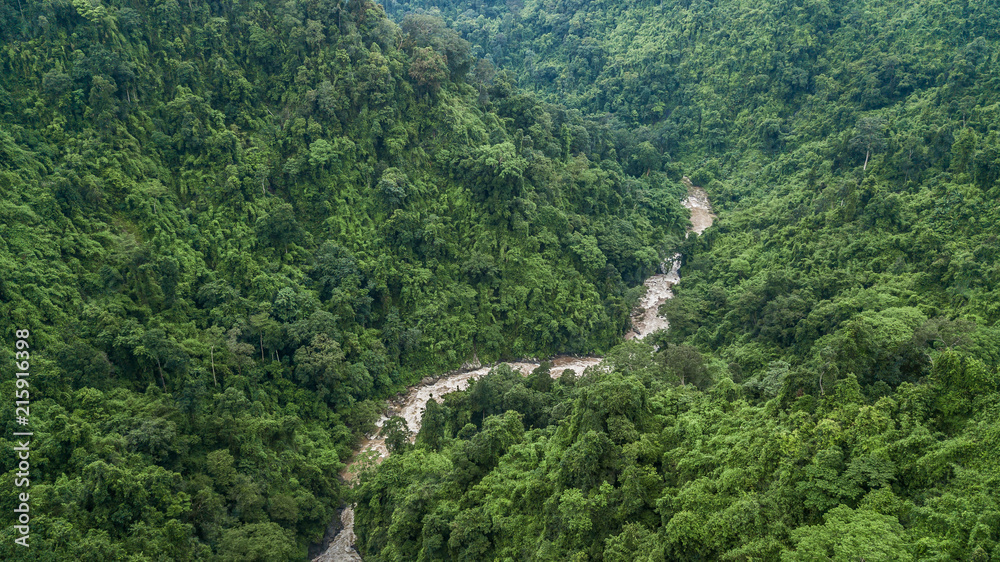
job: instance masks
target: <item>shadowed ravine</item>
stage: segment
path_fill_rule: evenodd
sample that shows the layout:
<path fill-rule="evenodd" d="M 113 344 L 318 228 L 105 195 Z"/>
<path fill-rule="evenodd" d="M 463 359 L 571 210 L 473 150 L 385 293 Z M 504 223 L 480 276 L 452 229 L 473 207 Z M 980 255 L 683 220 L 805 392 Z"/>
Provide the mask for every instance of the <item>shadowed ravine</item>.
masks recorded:
<path fill-rule="evenodd" d="M 419 430 L 423 411 L 430 398 L 439 399 L 442 395 L 467 388 L 470 380 L 482 377 L 497 365 L 483 367 L 465 369 L 436 377 L 428 377 L 419 384 L 411 387 L 403 399 L 391 402 L 388 412 L 375 424 L 380 428 L 390 417 L 399 416 L 405 420 L 414 437 Z M 680 281 L 679 272 L 682 257 L 678 254 L 661 266 L 665 271 L 647 278 L 644 284 L 648 290 L 632 314 L 633 330 L 625 335 L 626 339 L 642 338 L 655 331 L 668 328 L 668 321 L 657 313 L 660 305 L 672 296 L 671 287 Z M 362 561 L 355 548 L 354 519 L 353 507 L 348 506 L 341 513 L 342 530 L 336 535 L 324 552 L 312 561 L 320 562 Z M 683 181 L 688 188 L 688 197 L 681 203 L 691 211 L 691 231 L 698 235 L 711 226 L 714 218 L 706 192 L 700 187 L 694 185 L 684 176 Z M 347 482 L 356 479 L 355 466 L 358 461 L 368 457 L 361 454 L 370 451 L 377 453 L 379 460 L 389 455 L 384 439 L 376 435 L 363 441 L 350 464 L 340 474 Z M 585 369 L 598 365 L 603 357 L 585 357 L 557 356 L 552 361 L 551 376 L 558 377 L 568 369 L 580 375 Z M 506 362 L 505 364 L 527 375 L 541 364 L 536 361 Z"/>

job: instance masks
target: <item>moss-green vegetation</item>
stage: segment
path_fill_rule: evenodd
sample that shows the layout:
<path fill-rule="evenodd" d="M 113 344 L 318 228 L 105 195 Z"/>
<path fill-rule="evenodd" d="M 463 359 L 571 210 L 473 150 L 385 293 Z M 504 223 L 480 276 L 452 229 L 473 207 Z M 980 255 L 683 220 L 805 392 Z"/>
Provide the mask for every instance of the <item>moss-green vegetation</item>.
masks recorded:
<path fill-rule="evenodd" d="M 434 2 L 444 16 L 416 12 L 431 2 L 386 3 L 399 25 L 368 1 L 51 0 L 0 4 L 0 335 L 0 363 L 12 365 L 14 330 L 31 330 L 31 550 L 15 546 L 10 525 L 0 530 L 0 558 L 15 560 L 303 560 L 343 500 L 357 499 L 360 546 L 372 560 L 427 560 L 994 559 L 999 556 L 997 364 L 1000 360 L 1000 128 L 1000 11 L 992 1 L 704 2 Z M 611 350 L 611 372 L 562 381 L 500 373 L 429 409 L 416 447 L 394 435 L 396 454 L 351 494 L 336 478 L 358 437 L 370 430 L 381 400 L 425 375 L 478 359 Z M 676 249 L 686 255 L 676 298 L 663 307 L 672 329 L 647 343 L 618 344 L 642 279 Z M 704 236 L 683 241 L 682 172 L 707 189 L 721 218 Z M 4 424 L 1 508 L 14 513 L 14 420 Z M 12 377 L 3 377 L 0 396 L 14 397 Z"/>
<path fill-rule="evenodd" d="M 523 86 L 634 133 L 630 152 L 621 154 L 632 170 L 682 170 L 711 195 L 720 219 L 703 236 L 686 241 L 678 295 L 662 308 L 672 327 L 651 340 L 660 351 L 631 343 L 612 352 L 613 371 L 546 388 L 502 374 L 444 402 L 435 431 L 367 477 L 359 500 L 358 523 L 363 548 L 373 560 L 427 559 L 650 560 L 989 560 L 1000 556 L 1000 473 L 991 457 L 998 443 L 1000 319 L 1000 128 L 1000 40 L 995 3 L 814 2 L 525 2 L 433 2 L 473 44 L 472 52 L 514 72 Z M 401 13 L 428 8 L 430 1 L 391 5 Z"/>
<path fill-rule="evenodd" d="M 685 225 L 677 174 L 629 175 L 616 157 L 626 137 L 578 112 L 536 101 L 504 77 L 479 69 L 466 42 L 436 19 L 397 26 L 372 2 L 253 2 L 57 0 L 0 4 L 0 335 L 0 359 L 10 374 L 14 329 L 31 330 L 31 549 L 14 546 L 11 526 L 1 529 L 0 559 L 265 560 L 305 559 L 307 544 L 320 540 L 345 492 L 337 477 L 357 438 L 371 428 L 380 400 L 429 373 L 459 366 L 465 360 L 608 350 L 624 333 L 635 287 L 678 244 Z M 13 418 L 6 417 L 2 506 L 9 515 L 14 505 Z M 0 393 L 13 401 L 15 383 L 5 374 Z"/>
<path fill-rule="evenodd" d="M 997 554 L 999 499 L 994 485 L 1000 476 L 993 456 L 1000 441 L 999 376 L 978 360 L 953 349 L 938 354 L 920 384 L 904 383 L 883 399 L 866 400 L 854 374 L 830 384 L 823 396 L 805 395 L 788 402 L 754 399 L 754 391 L 725 377 L 719 365 L 676 347 L 655 355 L 649 343 L 629 342 L 613 350 L 607 361 L 610 371 L 550 381 L 545 366 L 527 379 L 504 368 L 427 409 L 416 445 L 395 453 L 374 472 L 365 476 L 358 497 L 356 529 L 365 560 L 604 560 L 608 561 L 731 560 L 989 560 Z M 680 371 L 717 377 L 713 385 L 705 377 L 681 387 Z M 787 370 L 787 365 L 771 363 L 769 374 Z"/>

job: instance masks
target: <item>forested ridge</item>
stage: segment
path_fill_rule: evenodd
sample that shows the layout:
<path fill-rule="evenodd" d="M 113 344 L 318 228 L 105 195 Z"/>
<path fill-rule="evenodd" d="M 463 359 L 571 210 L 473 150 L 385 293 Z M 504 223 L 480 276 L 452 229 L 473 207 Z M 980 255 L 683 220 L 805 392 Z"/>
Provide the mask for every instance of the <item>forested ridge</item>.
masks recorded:
<path fill-rule="evenodd" d="M 993 560 L 1000 557 L 999 405 L 1000 197 L 1000 11 L 992 1 L 706 2 L 393 2 L 329 1 L 3 1 L 0 12 L 0 328 L 7 343 L 18 329 L 31 330 L 31 549 L 15 546 L 13 528 L 3 527 L 0 557 L 12 560 L 303 560 L 344 502 L 357 502 L 358 546 L 367 560 L 858 560 Z M 526 379 L 502 369 L 466 390 L 429 404 L 415 445 L 392 434 L 393 455 L 350 491 L 337 477 L 359 437 L 372 431 L 384 399 L 424 377 L 462 364 L 558 353 L 608 353 L 604 369 L 552 381 L 544 368 Z M 662 308 L 672 328 L 645 341 L 619 344 L 644 278 L 677 250 L 685 256 L 676 297 Z M 684 239 L 683 173 L 708 191 L 720 220 L 702 236 Z M 15 424 L 4 419 L 3 510 L 14 512 Z M 3 344 L 0 359 L 11 366 L 15 347 Z M 14 397 L 14 382 L 5 375 L 0 395 Z"/>
<path fill-rule="evenodd" d="M 0 296 L 5 374 L 14 362 L 14 330 L 29 330 L 31 418 L 26 428 L 5 417 L 3 500 L 6 521 L 16 506 L 14 431 L 31 429 L 31 548 L 14 544 L 15 530 L 5 523 L 0 558 L 7 560 L 304 560 L 348 495 L 338 476 L 358 439 L 372 430 L 384 399 L 431 373 L 459 367 L 464 361 L 606 351 L 621 339 L 641 283 L 679 245 L 686 223 L 679 172 L 629 168 L 629 154 L 638 150 L 630 135 L 572 109 L 540 101 L 472 55 L 468 43 L 438 18 L 396 25 L 372 2 L 254 2 L 57 0 L 0 4 Z M 14 400 L 14 376 L 3 376 L 2 394 Z"/>
<path fill-rule="evenodd" d="M 670 321 L 669 331 L 612 349 L 603 368 L 552 382 L 543 369 L 526 379 L 501 369 L 466 390 L 429 404 L 414 446 L 397 439 L 397 451 L 376 470 L 362 476 L 355 521 L 361 551 L 367 560 L 590 560 L 1000 560 L 1000 478 L 995 457 L 1000 441 L 1000 264 L 1000 128 L 998 7 L 991 2 L 745 2 L 740 0 L 618 3 L 526 0 L 509 2 L 387 2 L 388 11 L 400 20 L 441 16 L 473 44 L 471 52 L 516 75 L 522 87 L 632 133 L 640 149 L 628 161 L 649 171 L 680 169 L 708 191 L 719 218 L 711 230 L 682 244 L 681 282 L 661 311 Z"/>

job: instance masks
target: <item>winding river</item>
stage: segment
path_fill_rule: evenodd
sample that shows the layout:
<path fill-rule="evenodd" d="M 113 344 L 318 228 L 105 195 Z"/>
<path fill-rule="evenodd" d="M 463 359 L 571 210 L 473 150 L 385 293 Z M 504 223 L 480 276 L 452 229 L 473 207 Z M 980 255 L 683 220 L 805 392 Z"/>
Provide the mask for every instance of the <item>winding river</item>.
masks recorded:
<path fill-rule="evenodd" d="M 472 380 L 487 375 L 494 366 L 468 368 L 436 378 L 430 377 L 410 388 L 404 398 L 390 402 L 388 412 L 375 424 L 380 428 L 390 417 L 401 416 L 415 436 L 419 430 L 423 410 L 430 399 L 439 399 L 442 395 L 467 388 Z M 680 281 L 679 272 L 682 257 L 678 254 L 663 264 L 664 272 L 649 277 L 644 283 L 647 291 L 632 315 L 633 330 L 625 335 L 626 339 L 642 338 L 654 331 L 668 328 L 668 321 L 657 313 L 660 305 L 672 296 L 671 287 Z M 353 507 L 349 506 L 341 511 L 341 530 L 333 539 L 325 551 L 312 562 L 360 562 L 362 559 L 354 547 L 356 537 L 353 530 L 354 516 Z M 688 189 L 688 196 L 682 203 L 691 213 L 691 227 L 688 233 L 700 234 L 711 225 L 714 219 L 707 194 L 701 187 L 695 186 L 685 176 L 682 180 Z M 552 360 L 551 376 L 558 377 L 568 369 L 580 375 L 588 368 L 598 365 L 603 357 L 584 357 L 558 356 Z M 373 451 L 382 459 L 389 455 L 383 437 L 375 436 L 364 440 L 355 455 L 356 460 L 362 452 Z M 540 362 L 527 361 L 505 363 L 526 375 L 539 366 Z M 356 478 L 353 461 L 340 474 L 348 483 Z"/>

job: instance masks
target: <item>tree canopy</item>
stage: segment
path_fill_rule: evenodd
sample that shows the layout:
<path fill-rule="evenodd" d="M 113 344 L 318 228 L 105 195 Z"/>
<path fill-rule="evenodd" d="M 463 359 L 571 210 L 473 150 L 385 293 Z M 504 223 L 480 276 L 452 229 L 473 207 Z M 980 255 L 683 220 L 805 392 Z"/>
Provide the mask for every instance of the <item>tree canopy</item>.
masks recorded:
<path fill-rule="evenodd" d="M 0 530 L 0 559 L 304 560 L 341 507 L 357 500 L 359 547 L 370 560 L 953 559 L 988 560 L 1000 556 L 996 465 L 1000 298 L 999 9 L 994 1 L 853 0 L 848 2 L 465 0 L 387 2 L 310 0 L 50 0 L 0 3 L 0 329 L 6 343 L 30 329 L 31 549 L 16 546 L 11 525 Z M 414 444 L 398 420 L 387 426 L 394 454 L 352 491 L 337 477 L 358 442 L 374 431 L 385 400 L 420 379 L 464 364 L 557 354 L 608 354 L 606 370 L 552 381 L 545 368 L 528 378 L 504 369 L 429 408 Z M 620 343 L 645 278 L 676 252 L 683 254 L 682 282 L 662 309 L 671 327 L 646 342 Z M 684 174 L 708 192 L 720 219 L 701 236 L 685 238 Z M 14 419 L 7 419 L 4 506 L 15 508 Z M 4 397 L 23 389 L 7 376 L 0 383 Z M 11 366 L 16 349 L 5 343 L 0 358 Z"/>

